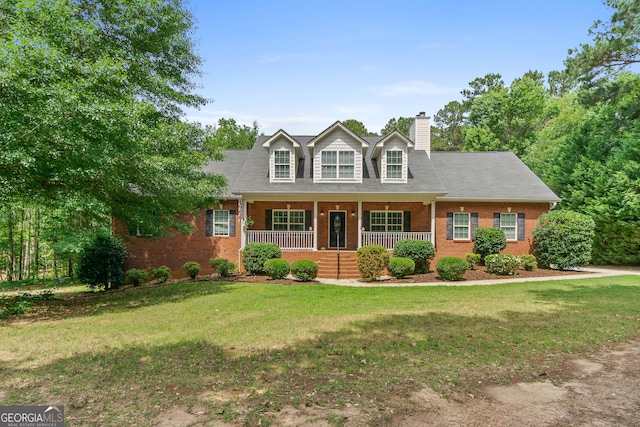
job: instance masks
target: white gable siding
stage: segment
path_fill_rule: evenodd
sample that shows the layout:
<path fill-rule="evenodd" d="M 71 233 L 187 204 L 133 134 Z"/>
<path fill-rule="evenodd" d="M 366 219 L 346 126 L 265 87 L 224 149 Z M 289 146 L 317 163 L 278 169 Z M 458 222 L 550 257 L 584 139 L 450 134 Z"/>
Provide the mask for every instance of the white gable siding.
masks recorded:
<path fill-rule="evenodd" d="M 290 142 L 284 139 L 281 139 L 271 144 L 269 156 L 269 171 L 270 182 L 295 182 L 295 175 L 298 159 L 296 158 L 295 151 Z M 285 150 L 289 152 L 289 160 L 290 164 L 289 169 L 289 178 L 276 178 L 275 169 L 275 151 L 284 151 Z"/>
<path fill-rule="evenodd" d="M 406 144 L 398 140 L 394 140 L 386 143 L 383 148 L 381 156 L 380 169 L 381 183 L 406 183 L 408 175 L 407 169 L 408 161 L 408 152 Z M 402 151 L 402 178 L 387 178 L 387 153 L 390 151 Z"/>
<path fill-rule="evenodd" d="M 330 182 L 334 183 L 338 182 L 353 183 L 362 183 L 363 169 L 362 165 L 363 161 L 362 146 L 360 142 L 356 140 L 346 133 L 341 131 L 336 131 L 317 143 L 315 146 L 313 164 L 313 169 L 314 183 Z M 354 179 L 322 179 L 322 153 L 324 150 L 331 151 L 355 151 L 354 168 Z"/>

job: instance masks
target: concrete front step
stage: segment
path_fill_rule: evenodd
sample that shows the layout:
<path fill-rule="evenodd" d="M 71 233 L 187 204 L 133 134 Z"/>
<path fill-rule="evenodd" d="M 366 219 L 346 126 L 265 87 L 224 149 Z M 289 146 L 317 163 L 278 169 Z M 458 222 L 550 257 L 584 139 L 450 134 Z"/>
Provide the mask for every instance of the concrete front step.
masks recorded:
<path fill-rule="evenodd" d="M 347 279 L 347 278 L 354 279 L 360 278 L 360 274 L 356 262 L 356 252 L 340 252 L 340 270 L 339 277 Z M 325 278 L 337 278 L 338 276 L 337 266 L 338 256 L 336 252 L 327 253 L 327 254 L 318 260 L 319 271 L 318 272 L 318 277 Z"/>

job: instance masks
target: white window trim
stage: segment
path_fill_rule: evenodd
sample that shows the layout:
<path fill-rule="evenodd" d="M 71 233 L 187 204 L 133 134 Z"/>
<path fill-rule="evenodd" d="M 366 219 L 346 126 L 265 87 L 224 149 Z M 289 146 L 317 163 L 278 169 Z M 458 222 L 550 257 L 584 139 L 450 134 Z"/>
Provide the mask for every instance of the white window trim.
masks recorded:
<path fill-rule="evenodd" d="M 518 220 L 517 213 L 500 213 L 500 228 L 504 233 L 505 231 L 505 236 L 507 239 L 507 241 L 517 241 L 518 239 Z M 507 215 L 515 217 L 514 218 L 514 225 L 512 226 L 507 226 L 509 227 L 503 225 L 503 215 Z M 508 238 L 504 228 L 512 228 L 514 232 L 513 237 L 514 238 Z"/>
<path fill-rule="evenodd" d="M 305 210 L 291 209 L 274 209 L 272 212 L 272 216 L 271 225 L 272 231 L 291 231 L 291 217 L 290 212 L 302 212 L 302 223 L 296 222 L 292 224 L 300 225 L 301 223 L 302 227 L 300 230 L 292 230 L 295 231 L 304 231 L 305 227 Z M 276 212 L 287 212 L 287 223 L 276 223 Z M 287 224 L 287 230 L 276 230 L 275 228 L 276 224 Z"/>
<path fill-rule="evenodd" d="M 374 227 L 381 227 L 383 224 L 373 224 L 373 218 L 374 214 L 385 213 L 385 221 L 384 225 L 385 229 L 384 231 L 376 230 L 375 232 L 403 232 L 404 228 L 404 211 L 378 210 L 376 211 L 370 211 L 369 216 L 369 228 L 372 232 Z M 400 224 L 390 224 L 393 226 L 400 226 L 400 230 L 389 231 L 389 213 L 400 213 Z"/>
<path fill-rule="evenodd" d="M 321 180 L 325 181 L 337 181 L 344 180 L 351 181 L 355 180 L 356 176 L 356 166 L 357 158 L 355 150 L 335 149 L 325 149 L 320 154 L 320 170 Z M 323 162 L 324 153 L 329 153 L 334 151 L 336 154 L 336 163 L 327 164 Z M 353 157 L 353 162 L 348 164 L 340 164 L 340 153 L 348 153 L 352 153 Z M 350 177 L 340 177 L 340 166 L 351 166 L 354 174 Z M 323 175 L 325 165 L 326 166 L 335 166 L 336 170 L 336 177 L 327 177 Z"/>
<path fill-rule="evenodd" d="M 213 236 L 220 236 L 229 237 L 230 224 L 229 223 L 231 217 L 230 212 L 230 210 L 222 210 L 218 209 L 220 210 L 213 210 L 213 226 L 212 224 L 213 229 L 212 231 Z M 224 224 L 224 222 L 220 221 L 216 221 L 216 213 L 218 212 L 226 212 L 227 218 L 226 222 L 227 230 L 226 234 L 218 234 L 216 228 L 216 224 Z"/>
<path fill-rule="evenodd" d="M 471 240 L 471 214 L 468 212 L 453 212 L 453 240 L 457 240 L 466 241 Z M 467 232 L 467 237 L 456 237 L 456 228 L 463 228 L 463 225 L 456 225 L 456 216 L 467 216 L 467 226 L 466 224 Z"/>
<path fill-rule="evenodd" d="M 292 158 L 292 154 L 290 150 L 280 148 L 282 149 L 273 150 L 273 181 L 292 181 L 292 173 L 293 167 L 291 163 Z M 284 166 L 286 165 L 288 166 L 289 172 L 286 177 L 278 177 L 276 173 L 278 166 Z M 284 152 L 288 153 L 288 163 L 277 163 L 277 153 Z"/>

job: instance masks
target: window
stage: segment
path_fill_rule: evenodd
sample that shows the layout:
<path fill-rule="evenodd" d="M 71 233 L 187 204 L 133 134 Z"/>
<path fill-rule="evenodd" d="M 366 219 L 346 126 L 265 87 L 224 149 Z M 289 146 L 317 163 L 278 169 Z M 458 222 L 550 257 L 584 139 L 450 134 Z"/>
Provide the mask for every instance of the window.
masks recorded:
<path fill-rule="evenodd" d="M 391 150 L 386 153 L 386 178 L 390 179 L 403 177 L 402 169 L 403 161 L 403 152 L 399 150 Z"/>
<path fill-rule="evenodd" d="M 371 231 L 388 232 L 403 232 L 403 211 L 371 211 L 370 216 L 370 227 Z"/>
<path fill-rule="evenodd" d="M 323 179 L 352 179 L 355 175 L 355 151 L 323 151 L 321 154 L 321 175 Z"/>
<path fill-rule="evenodd" d="M 285 150 L 279 150 L 274 152 L 275 168 L 275 179 L 290 179 L 290 152 Z"/>
<path fill-rule="evenodd" d="M 500 227 L 503 231 L 507 240 L 517 240 L 516 226 L 517 228 L 517 218 L 516 213 L 500 213 Z"/>
<path fill-rule="evenodd" d="M 470 240 L 470 213 L 464 212 L 453 212 L 453 236 L 454 240 Z"/>
<path fill-rule="evenodd" d="M 229 210 L 215 210 L 213 218 L 213 225 L 214 235 L 219 236 L 229 236 Z"/>
<path fill-rule="evenodd" d="M 304 231 L 305 219 L 305 214 L 304 210 L 273 210 L 273 220 L 272 227 L 274 231 Z"/>

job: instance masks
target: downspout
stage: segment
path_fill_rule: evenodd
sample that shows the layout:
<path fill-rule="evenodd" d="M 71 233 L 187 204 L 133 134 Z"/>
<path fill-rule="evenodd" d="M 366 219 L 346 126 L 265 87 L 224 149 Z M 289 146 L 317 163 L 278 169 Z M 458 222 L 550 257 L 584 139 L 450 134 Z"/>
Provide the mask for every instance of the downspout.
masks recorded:
<path fill-rule="evenodd" d="M 550 207 L 549 211 L 550 211 L 556 208 L 558 204 L 558 202 L 556 201 L 550 203 Z"/>

